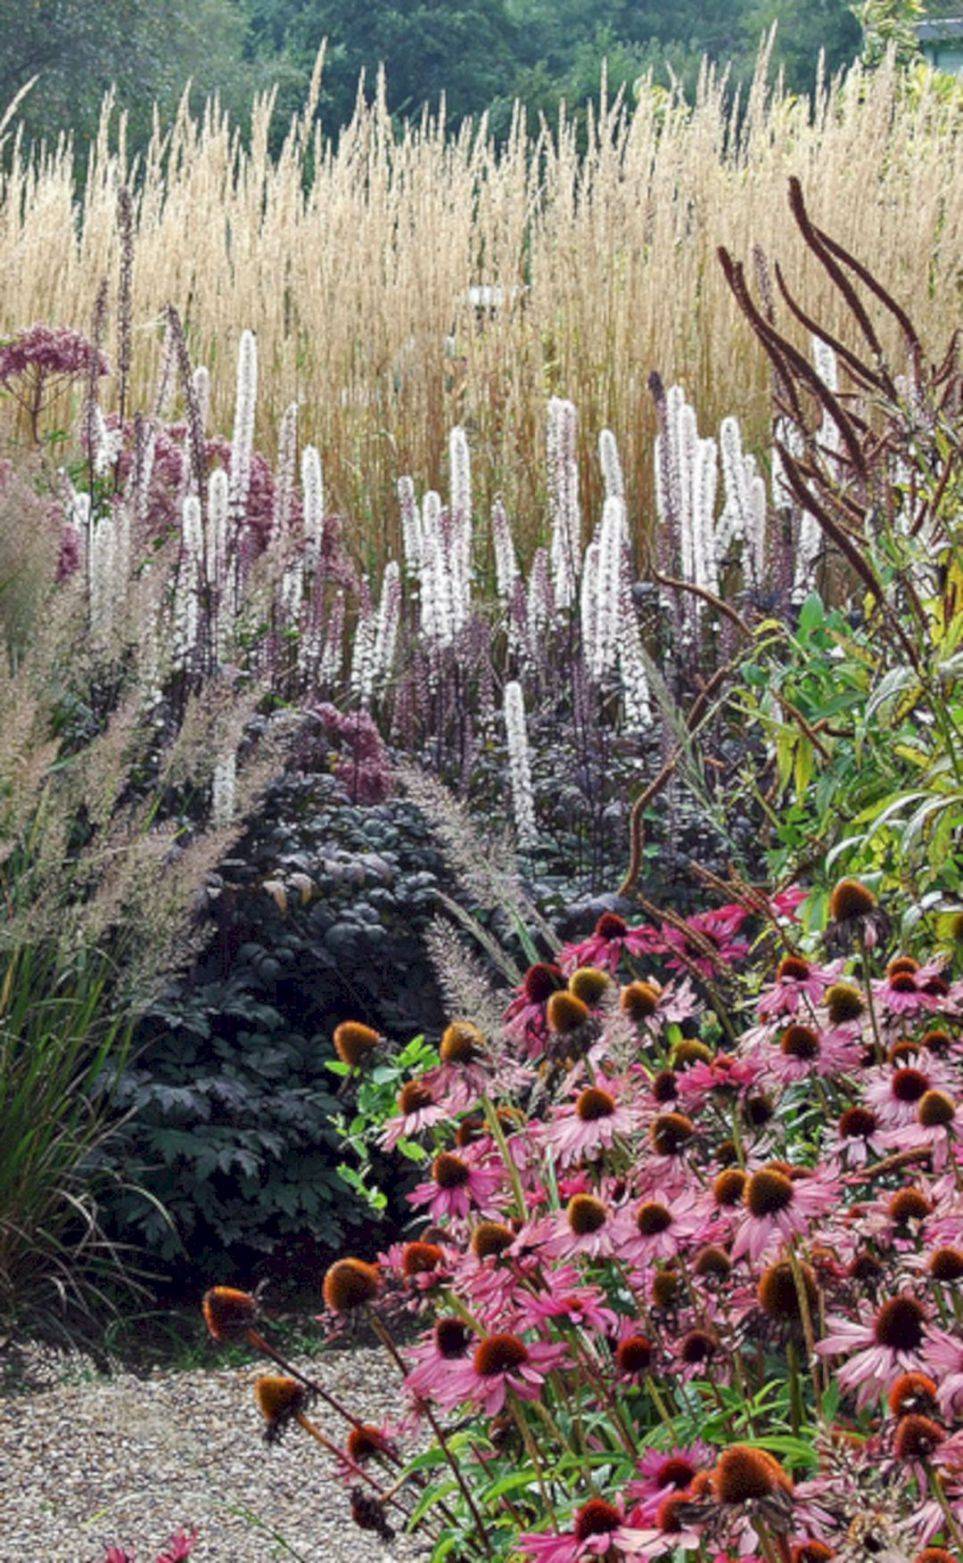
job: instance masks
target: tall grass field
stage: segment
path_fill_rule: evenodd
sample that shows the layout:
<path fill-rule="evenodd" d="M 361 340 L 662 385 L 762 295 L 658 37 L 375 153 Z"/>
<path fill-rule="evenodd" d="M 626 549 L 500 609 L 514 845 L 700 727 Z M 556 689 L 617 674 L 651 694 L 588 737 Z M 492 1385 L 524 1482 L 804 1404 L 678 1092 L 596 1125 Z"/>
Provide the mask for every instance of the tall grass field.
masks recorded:
<path fill-rule="evenodd" d="M 963 252 L 963 149 L 955 107 L 930 85 L 908 94 L 896 69 L 853 70 L 809 99 L 790 96 L 771 76 L 764 56 L 751 92 L 740 102 L 708 68 L 692 104 L 643 82 L 632 99 L 600 103 L 587 126 L 517 123 L 508 143 L 494 145 L 483 120 L 452 138 L 441 117 L 396 130 L 377 92 L 336 139 L 314 124 L 313 101 L 291 126 L 280 157 L 269 155 L 273 100 L 259 100 L 249 125 L 233 126 L 214 100 L 196 117 L 184 106 L 172 129 L 158 130 L 143 159 L 127 159 L 123 123 L 108 112 L 88 160 L 67 144 L 27 151 L 9 118 L 0 185 L 0 332 L 42 321 L 88 330 L 101 282 L 116 296 L 119 272 L 118 193 L 126 187 L 133 197 L 133 372 L 129 405 L 148 406 L 156 384 L 164 307 L 173 303 L 186 322 L 192 358 L 212 370 L 212 426 L 230 427 L 237 332 L 250 325 L 259 338 L 258 439 L 270 455 L 285 406 L 299 402 L 301 437 L 319 446 L 332 505 L 353 518 L 358 548 L 382 557 L 398 543 L 394 483 L 400 472 L 437 485 L 445 466 L 449 428 L 464 425 L 475 453 L 477 499 L 484 505 L 502 491 L 520 544 L 532 546 L 546 519 L 542 450 L 545 404 L 552 394 L 572 399 L 579 411 L 586 456 L 599 427 L 612 427 L 622 453 L 633 520 L 645 530 L 652 508 L 653 410 L 646 383 L 652 370 L 682 383 L 707 427 L 737 406 L 749 443 L 765 444 L 772 393 L 765 358 L 725 284 L 715 253 L 720 243 L 751 264 L 755 249 L 780 262 L 803 309 L 827 329 L 841 324 L 839 297 L 805 251 L 785 202 L 787 178 L 799 175 L 815 220 L 865 259 L 895 296 L 912 299 L 923 338 L 942 338 L 960 319 L 960 257 Z M 587 502 L 597 505 L 600 480 L 589 460 Z M 60 407 L 47 423 L 70 423 Z"/>

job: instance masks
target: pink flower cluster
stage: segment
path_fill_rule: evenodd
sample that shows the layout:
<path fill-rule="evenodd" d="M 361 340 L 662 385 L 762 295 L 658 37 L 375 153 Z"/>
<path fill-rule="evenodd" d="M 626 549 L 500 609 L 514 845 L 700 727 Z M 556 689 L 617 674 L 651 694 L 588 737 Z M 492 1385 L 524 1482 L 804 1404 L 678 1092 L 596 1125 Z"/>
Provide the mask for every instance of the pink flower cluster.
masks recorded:
<path fill-rule="evenodd" d="M 391 1434 L 401 1441 L 428 1420 L 436 1446 L 456 1471 L 446 1520 L 421 1504 L 436 1540 L 457 1525 L 466 1548 L 549 1563 L 676 1558 L 802 1563 L 883 1555 L 933 1563 L 963 1557 L 963 986 L 953 973 L 954 944 L 921 959 L 877 945 L 868 974 L 859 955 L 826 960 L 792 920 L 798 896 L 713 912 L 659 931 L 604 917 L 593 934 L 528 972 L 497 1035 L 456 1020 L 442 1038 L 440 1066 L 405 1085 L 384 1141 L 419 1138 L 429 1155 L 410 1205 L 427 1223 L 371 1265 L 342 1260 L 325 1279 L 326 1316 L 338 1330 L 365 1311 L 403 1376 L 406 1401 Z M 848 882 L 827 941 L 864 914 L 873 897 Z M 404 1314 L 422 1325 L 414 1345 L 392 1324 Z M 739 976 L 751 935 L 758 960 Z M 383 1485 L 398 1504 L 396 1471 Z"/>
<path fill-rule="evenodd" d="M 68 328 L 36 324 L 24 330 L 0 347 L 0 384 L 7 386 L 11 380 L 26 376 L 63 379 L 72 379 L 88 375 L 94 367 L 99 378 L 109 372 L 106 358 L 81 332 Z"/>
<path fill-rule="evenodd" d="M 162 1551 L 156 1558 L 156 1563 L 181 1563 L 191 1556 L 197 1539 L 197 1532 L 178 1531 L 172 1535 Z M 135 1554 L 126 1548 L 119 1546 L 112 1546 L 107 1549 L 102 1563 L 135 1563 Z"/>

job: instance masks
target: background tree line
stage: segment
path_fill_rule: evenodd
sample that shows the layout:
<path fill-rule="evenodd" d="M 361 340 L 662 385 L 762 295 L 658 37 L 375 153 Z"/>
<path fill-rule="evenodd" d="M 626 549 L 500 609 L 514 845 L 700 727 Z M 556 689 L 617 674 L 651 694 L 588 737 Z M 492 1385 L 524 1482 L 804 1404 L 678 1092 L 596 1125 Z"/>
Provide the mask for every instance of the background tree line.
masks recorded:
<path fill-rule="evenodd" d="M 778 21 L 777 62 L 796 91 L 811 86 L 821 48 L 832 71 L 848 63 L 862 47 L 858 9 L 846 0 L 365 0 L 167 0 L 0 0 L 0 100 L 6 105 L 31 77 L 38 77 L 20 115 L 33 135 L 73 131 L 83 138 L 93 132 L 104 92 L 115 84 L 119 104 L 129 112 L 131 140 L 140 145 L 149 133 L 155 103 L 162 117 L 171 113 L 188 79 L 195 99 L 217 88 L 226 105 L 242 116 L 255 90 L 277 83 L 281 110 L 300 107 L 320 43 L 330 40 L 319 112 L 333 131 L 350 117 L 361 69 L 372 83 L 380 62 L 388 64 L 390 108 L 398 114 L 417 112 L 425 102 L 436 108 L 443 91 L 451 122 L 489 108 L 496 132 L 507 128 L 513 100 L 519 97 L 532 112 L 554 115 L 561 101 L 581 104 L 597 94 L 604 59 L 612 85 L 630 83 L 650 68 L 666 84 L 673 75 L 692 85 L 702 54 L 731 63 L 736 81 L 750 73 L 762 34 Z M 920 9 L 914 0 L 882 0 L 883 7 L 908 13 Z M 946 9 L 945 0 L 927 6 L 927 11 Z"/>

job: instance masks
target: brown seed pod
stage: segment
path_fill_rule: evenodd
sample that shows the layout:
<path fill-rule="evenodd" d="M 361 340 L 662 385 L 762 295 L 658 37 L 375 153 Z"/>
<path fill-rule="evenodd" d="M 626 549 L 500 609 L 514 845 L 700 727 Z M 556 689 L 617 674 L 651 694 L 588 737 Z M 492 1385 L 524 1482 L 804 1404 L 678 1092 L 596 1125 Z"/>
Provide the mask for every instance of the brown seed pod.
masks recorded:
<path fill-rule="evenodd" d="M 333 1034 L 333 1045 L 340 1060 L 350 1068 L 360 1067 L 380 1044 L 382 1039 L 378 1032 L 360 1022 L 352 1021 L 344 1021 L 337 1026 Z"/>
<path fill-rule="evenodd" d="M 555 1035 L 567 1037 L 575 1034 L 585 1026 L 591 1016 L 587 1005 L 573 994 L 566 991 L 553 993 L 548 1001 L 547 1016 L 549 1028 Z"/>
<path fill-rule="evenodd" d="M 209 1333 L 214 1340 L 219 1342 L 242 1339 L 253 1326 L 257 1317 L 257 1302 L 253 1295 L 242 1290 L 223 1286 L 216 1286 L 205 1293 L 202 1302 L 202 1311 Z"/>
<path fill-rule="evenodd" d="M 333 1312 L 345 1314 L 374 1301 L 380 1289 L 380 1277 L 377 1267 L 352 1256 L 335 1262 L 327 1271 L 323 1284 L 323 1296 L 326 1304 Z"/>
<path fill-rule="evenodd" d="M 612 979 L 605 971 L 595 967 L 583 967 L 576 970 L 569 979 L 568 987 L 570 992 L 590 1009 L 595 1009 L 614 987 Z"/>

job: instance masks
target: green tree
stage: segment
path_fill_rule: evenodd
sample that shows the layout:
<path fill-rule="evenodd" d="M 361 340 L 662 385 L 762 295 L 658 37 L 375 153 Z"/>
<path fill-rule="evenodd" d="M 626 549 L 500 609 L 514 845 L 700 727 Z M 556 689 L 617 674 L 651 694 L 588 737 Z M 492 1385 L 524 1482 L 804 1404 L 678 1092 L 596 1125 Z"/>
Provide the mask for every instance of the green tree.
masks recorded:
<path fill-rule="evenodd" d="M 148 133 L 153 103 L 168 115 L 191 78 L 198 95 L 218 89 L 233 108 L 250 99 L 252 74 L 243 61 L 246 17 L 231 0 L 0 0 L 0 105 L 5 106 L 34 77 L 37 81 L 22 106 L 21 117 L 31 133 L 50 136 L 71 129 L 86 137 L 95 129 L 103 95 L 115 85 L 119 105 L 130 113 L 131 138 L 136 144 Z"/>
<path fill-rule="evenodd" d="M 387 65 L 389 106 L 397 114 L 416 115 L 425 103 L 436 107 L 443 93 L 454 121 L 483 108 L 511 87 L 521 55 L 522 40 L 503 0 L 417 0 L 411 5 L 393 0 L 373 0 L 361 7 L 356 0 L 250 0 L 251 45 L 256 53 L 286 52 L 305 80 L 321 44 L 329 39 L 321 108 L 332 127 L 349 118 L 362 69 L 372 79 L 380 65 Z"/>

